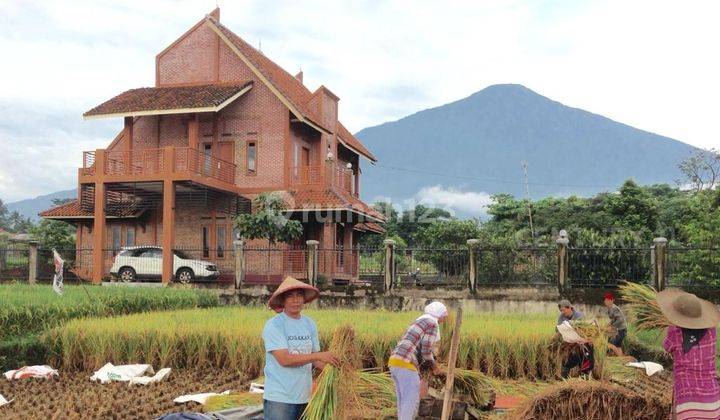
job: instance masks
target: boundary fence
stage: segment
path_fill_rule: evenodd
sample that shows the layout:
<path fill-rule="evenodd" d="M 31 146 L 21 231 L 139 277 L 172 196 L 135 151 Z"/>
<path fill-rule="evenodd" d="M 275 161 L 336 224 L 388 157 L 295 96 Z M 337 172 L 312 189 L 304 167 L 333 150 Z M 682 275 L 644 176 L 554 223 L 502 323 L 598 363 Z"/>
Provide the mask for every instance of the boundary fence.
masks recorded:
<path fill-rule="evenodd" d="M 463 246 L 451 248 L 400 248 L 391 240 L 386 240 L 382 248 L 320 248 L 316 241 L 309 241 L 304 246 L 246 247 L 243 241 L 236 241 L 231 249 L 212 249 L 197 247 L 175 249 L 171 281 L 203 281 L 238 287 L 253 285 L 278 285 L 287 274 L 320 287 L 341 290 L 349 288 L 365 288 L 382 291 L 412 288 L 440 288 L 458 290 L 499 287 L 532 286 L 556 287 L 561 291 L 572 288 L 615 287 L 621 280 L 649 284 L 661 290 L 667 286 L 688 288 L 707 287 L 720 287 L 720 247 L 667 247 L 666 239 L 658 238 L 647 248 L 606 248 L 570 247 L 566 238 L 560 238 L 556 247 L 486 247 L 471 239 Z M 102 250 L 103 278 L 109 281 L 139 281 L 162 280 L 162 254 L 160 246 L 146 245 L 127 250 Z M 31 243 L 6 245 L 0 249 L 0 281 L 52 282 L 54 270 L 52 251 Z M 93 272 L 93 249 L 65 249 L 58 251 L 64 260 L 64 280 L 71 283 L 91 280 Z"/>

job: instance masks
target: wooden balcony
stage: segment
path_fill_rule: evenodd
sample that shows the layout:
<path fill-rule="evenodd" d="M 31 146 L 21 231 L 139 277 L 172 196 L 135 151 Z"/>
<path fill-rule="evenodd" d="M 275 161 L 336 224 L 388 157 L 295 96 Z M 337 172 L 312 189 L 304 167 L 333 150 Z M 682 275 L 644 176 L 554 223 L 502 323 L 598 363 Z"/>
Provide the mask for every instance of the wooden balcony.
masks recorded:
<path fill-rule="evenodd" d="M 79 169 L 80 183 L 93 182 L 100 176 L 105 182 L 150 181 L 167 179 L 196 181 L 212 187 L 232 190 L 236 188 L 235 183 L 236 165 L 213 156 L 205 154 L 193 148 L 187 147 L 171 147 L 161 148 L 124 150 L 118 151 L 100 149 L 96 151 L 87 151 L 83 153 L 83 167 Z M 102 171 L 98 173 L 98 167 L 102 167 Z"/>
<path fill-rule="evenodd" d="M 329 171 L 329 176 L 327 181 L 325 181 L 322 173 L 322 169 L 320 165 L 306 166 L 294 166 L 289 168 L 291 183 L 294 186 L 313 186 L 332 185 L 339 190 L 358 197 L 358 193 L 355 180 L 356 176 L 352 170 L 332 163 L 327 165 L 326 170 Z"/>

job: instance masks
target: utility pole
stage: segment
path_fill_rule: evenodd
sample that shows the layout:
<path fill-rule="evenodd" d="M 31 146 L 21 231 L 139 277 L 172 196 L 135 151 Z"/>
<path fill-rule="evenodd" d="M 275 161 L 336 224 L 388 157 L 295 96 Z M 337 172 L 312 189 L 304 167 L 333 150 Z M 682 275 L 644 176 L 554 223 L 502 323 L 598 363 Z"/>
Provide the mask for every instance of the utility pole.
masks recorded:
<path fill-rule="evenodd" d="M 530 199 L 528 177 L 528 173 L 527 168 L 528 166 L 527 161 L 523 160 L 521 164 L 522 164 L 523 171 L 524 175 L 525 197 L 528 203 L 528 210 L 529 224 L 531 232 L 532 241 L 534 242 L 535 237 L 533 224 L 532 213 L 532 204 Z"/>

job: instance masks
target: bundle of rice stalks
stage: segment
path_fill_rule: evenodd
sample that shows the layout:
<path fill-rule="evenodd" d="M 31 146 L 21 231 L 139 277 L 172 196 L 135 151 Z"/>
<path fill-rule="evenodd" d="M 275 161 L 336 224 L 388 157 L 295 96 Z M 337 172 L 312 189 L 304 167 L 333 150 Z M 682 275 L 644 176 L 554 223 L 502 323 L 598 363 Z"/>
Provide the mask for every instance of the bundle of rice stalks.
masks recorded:
<path fill-rule="evenodd" d="M 396 414 L 396 399 L 395 386 L 389 372 L 382 372 L 375 370 L 362 370 L 357 373 L 357 381 L 355 385 L 355 391 L 358 395 L 363 412 L 353 413 L 352 418 L 382 418 Z"/>
<path fill-rule="evenodd" d="M 638 330 L 653 330 L 666 328 L 671 325 L 661 311 L 657 303 L 656 296 L 657 292 L 654 288 L 644 285 L 630 282 L 626 282 L 619 287 L 620 294 L 625 304 L 624 306 L 630 316 L 632 322 Z"/>
<path fill-rule="evenodd" d="M 340 366 L 325 365 L 317 380 L 317 386 L 303 414 L 303 418 L 307 420 L 322 420 L 342 418 L 346 418 L 345 413 L 352 407 L 357 407 L 359 403 L 354 387 L 357 382 L 357 374 L 356 370 L 361 364 L 355 347 L 355 333 L 351 326 L 345 325 L 335 330 L 329 349 L 340 359 Z"/>
<path fill-rule="evenodd" d="M 493 381 L 487 376 L 480 371 L 455 368 L 454 373 L 455 377 L 453 391 L 455 397 L 466 397 L 474 405 L 480 407 L 490 407 L 494 404 L 495 396 L 493 388 Z M 442 376 L 434 376 L 428 377 L 428 382 L 433 388 L 442 389 L 445 384 L 445 378 L 443 374 Z"/>
<path fill-rule="evenodd" d="M 582 419 L 605 420 L 628 419 L 654 419 L 667 418 L 670 408 L 670 401 L 630 391 L 621 387 L 602 382 L 574 379 L 549 387 L 533 398 L 529 398 L 523 402 L 510 413 L 509 419 Z"/>
<path fill-rule="evenodd" d="M 203 408 L 207 411 L 217 411 L 231 408 L 247 406 L 254 406 L 263 404 L 263 394 L 255 393 L 243 392 L 245 393 L 240 393 L 224 395 L 218 395 L 209 397 Z"/>

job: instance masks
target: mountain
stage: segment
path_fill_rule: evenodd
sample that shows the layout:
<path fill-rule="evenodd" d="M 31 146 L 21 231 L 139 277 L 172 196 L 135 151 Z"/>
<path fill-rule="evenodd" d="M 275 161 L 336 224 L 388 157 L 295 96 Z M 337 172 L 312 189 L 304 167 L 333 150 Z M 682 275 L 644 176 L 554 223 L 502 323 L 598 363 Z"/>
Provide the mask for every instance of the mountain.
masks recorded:
<path fill-rule="evenodd" d="M 574 194 L 584 196 L 617 189 L 624 180 L 631 178 L 642 184 L 673 183 L 681 177 L 676 165 L 695 151 L 694 147 L 676 140 L 641 130 L 580 109 L 572 108 L 543 96 L 521 85 L 494 85 L 458 101 L 416 113 L 399 120 L 364 129 L 355 135 L 380 159 L 376 166 L 366 165 L 363 169 L 362 196 L 370 201 L 378 197 L 390 197 L 395 202 L 427 195 L 428 188 L 439 193 L 440 200 L 451 201 L 473 192 L 483 194 L 508 193 L 521 198 L 524 194 L 522 161 L 527 162 L 530 197 L 536 198 Z M 454 194 L 449 199 L 440 193 L 449 191 Z M 425 194 L 417 194 L 425 188 Z"/>
<path fill-rule="evenodd" d="M 27 199 L 10 203 L 6 203 L 6 206 L 10 212 L 17 211 L 24 216 L 31 218 L 31 220 L 36 221 L 40 219 L 38 213 L 53 206 L 53 200 L 58 199 L 77 198 L 77 189 L 73 189 L 71 190 L 66 190 L 36 197 L 32 199 Z"/>

